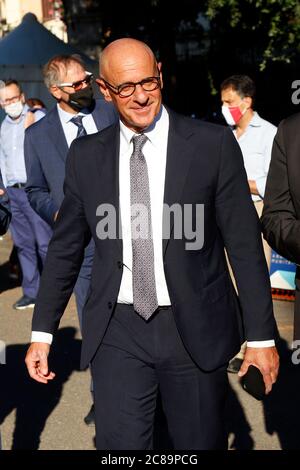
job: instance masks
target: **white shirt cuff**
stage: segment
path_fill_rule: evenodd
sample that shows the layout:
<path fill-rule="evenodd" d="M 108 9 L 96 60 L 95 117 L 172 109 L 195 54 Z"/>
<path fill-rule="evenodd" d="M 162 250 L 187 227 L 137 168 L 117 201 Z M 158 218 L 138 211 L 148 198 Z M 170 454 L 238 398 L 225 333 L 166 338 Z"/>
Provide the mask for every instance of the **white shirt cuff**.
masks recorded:
<path fill-rule="evenodd" d="M 247 344 L 248 347 L 257 348 L 261 348 L 274 347 L 275 345 L 275 341 L 272 339 L 273 340 L 255 341 L 248 341 Z"/>
<path fill-rule="evenodd" d="M 263 199 L 265 194 L 266 180 L 266 176 L 264 176 L 259 178 L 258 178 L 255 180 L 258 192 L 260 197 Z"/>
<path fill-rule="evenodd" d="M 32 331 L 31 338 L 31 342 L 38 342 L 47 343 L 51 345 L 52 344 L 53 336 L 52 334 L 43 332 L 36 331 Z"/>

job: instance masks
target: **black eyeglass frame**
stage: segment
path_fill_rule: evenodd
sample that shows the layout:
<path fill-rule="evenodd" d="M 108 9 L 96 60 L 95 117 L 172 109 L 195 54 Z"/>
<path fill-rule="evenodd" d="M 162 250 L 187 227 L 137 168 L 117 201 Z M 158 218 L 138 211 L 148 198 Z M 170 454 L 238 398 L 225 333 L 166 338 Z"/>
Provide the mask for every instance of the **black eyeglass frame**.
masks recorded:
<path fill-rule="evenodd" d="M 122 98 L 126 98 L 132 96 L 136 90 L 136 86 L 139 85 L 143 88 L 144 91 L 149 92 L 153 91 L 161 87 L 161 81 L 160 76 L 151 76 L 153 77 L 148 77 L 138 82 L 126 82 L 117 86 L 115 86 L 111 84 L 102 77 L 100 77 L 100 81 L 101 79 L 105 84 L 108 87 L 112 90 L 112 92 L 118 95 Z M 133 88 L 132 92 L 130 94 L 122 95 L 122 88 L 126 87 L 128 86 L 132 86 Z M 155 84 L 154 88 L 150 90 L 145 89 L 142 85 L 152 80 L 154 85 Z"/>

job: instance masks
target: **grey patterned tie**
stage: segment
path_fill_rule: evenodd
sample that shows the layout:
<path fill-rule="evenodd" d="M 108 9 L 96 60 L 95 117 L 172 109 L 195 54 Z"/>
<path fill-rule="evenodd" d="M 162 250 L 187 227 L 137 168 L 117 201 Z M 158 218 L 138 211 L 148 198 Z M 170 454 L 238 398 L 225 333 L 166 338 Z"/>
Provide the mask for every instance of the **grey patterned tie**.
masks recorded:
<path fill-rule="evenodd" d="M 135 311 L 141 315 L 147 321 L 158 306 L 155 282 L 154 263 L 154 250 L 152 236 L 150 194 L 147 164 L 141 149 L 147 140 L 146 135 L 142 134 L 132 138 L 134 149 L 130 161 L 130 182 L 131 204 L 131 221 L 132 251 L 133 259 L 132 263 L 133 293 L 133 302 Z M 139 211 L 135 213 L 134 206 L 138 204 Z M 137 224 L 137 217 L 140 224 Z M 141 237 L 137 236 L 140 232 Z"/>
<path fill-rule="evenodd" d="M 84 116 L 82 116 L 76 115 L 78 116 L 74 116 L 70 121 L 72 122 L 78 127 L 77 134 L 76 138 L 81 137 L 87 135 L 87 133 L 82 123 L 82 120 Z"/>

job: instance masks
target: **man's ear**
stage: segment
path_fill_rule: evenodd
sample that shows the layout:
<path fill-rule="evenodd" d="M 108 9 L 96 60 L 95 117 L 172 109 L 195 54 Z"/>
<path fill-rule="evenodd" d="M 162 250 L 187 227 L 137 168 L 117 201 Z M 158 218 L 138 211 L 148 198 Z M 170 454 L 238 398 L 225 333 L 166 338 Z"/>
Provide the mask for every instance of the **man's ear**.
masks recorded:
<path fill-rule="evenodd" d="M 49 91 L 53 97 L 54 96 L 57 100 L 60 100 L 62 96 L 62 91 L 61 93 L 60 87 L 59 89 L 56 85 L 52 85 L 49 89 Z"/>
<path fill-rule="evenodd" d="M 246 95 L 243 99 L 243 101 L 247 106 L 247 108 L 252 108 L 253 101 L 251 97 L 247 96 Z"/>
<path fill-rule="evenodd" d="M 105 100 L 109 102 L 113 101 L 112 100 L 109 90 L 105 83 L 103 79 L 97 79 L 95 80 L 98 85 L 100 89 L 100 91 L 104 97 Z"/>
<path fill-rule="evenodd" d="M 162 62 L 158 62 L 157 64 L 157 68 L 159 73 L 161 86 L 161 90 L 163 88 L 163 84 L 162 71 Z"/>
<path fill-rule="evenodd" d="M 25 97 L 24 93 L 22 93 L 20 99 L 21 97 L 21 101 L 24 105 L 25 103 Z"/>

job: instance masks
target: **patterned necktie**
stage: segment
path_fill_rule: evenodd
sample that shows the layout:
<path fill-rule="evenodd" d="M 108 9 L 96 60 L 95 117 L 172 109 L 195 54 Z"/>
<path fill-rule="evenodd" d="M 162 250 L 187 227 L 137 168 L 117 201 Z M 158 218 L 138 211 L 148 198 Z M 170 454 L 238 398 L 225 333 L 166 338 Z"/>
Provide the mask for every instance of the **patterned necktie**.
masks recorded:
<path fill-rule="evenodd" d="M 132 271 L 133 285 L 133 302 L 135 311 L 147 321 L 158 307 L 155 281 L 154 264 L 154 250 L 152 236 L 151 214 L 149 180 L 146 160 L 142 152 L 142 148 L 147 140 L 146 135 L 142 134 L 132 138 L 134 149 L 130 161 L 130 184 L 131 206 L 131 224 L 133 267 Z"/>
<path fill-rule="evenodd" d="M 76 138 L 81 137 L 87 135 L 87 133 L 82 123 L 83 116 L 75 115 L 70 121 L 76 125 L 78 127 L 77 134 Z"/>

